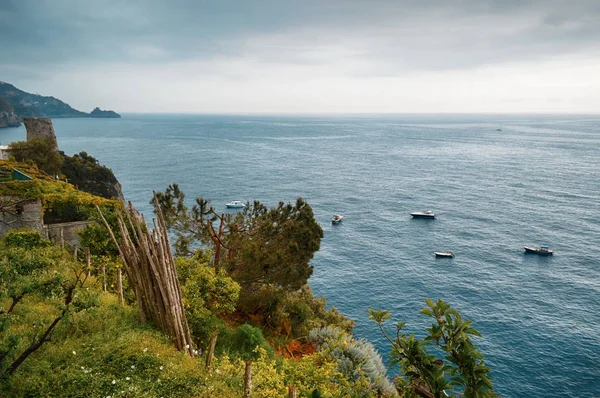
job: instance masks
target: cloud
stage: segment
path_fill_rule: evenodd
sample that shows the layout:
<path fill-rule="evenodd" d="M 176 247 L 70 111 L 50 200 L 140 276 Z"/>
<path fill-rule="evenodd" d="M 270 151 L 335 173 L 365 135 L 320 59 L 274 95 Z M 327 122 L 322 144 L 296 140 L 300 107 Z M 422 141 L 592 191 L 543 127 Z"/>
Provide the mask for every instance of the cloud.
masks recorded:
<path fill-rule="evenodd" d="M 446 80 L 451 79 L 464 86 L 475 80 L 489 89 L 476 95 L 497 100 L 504 108 L 513 94 L 505 96 L 503 87 L 518 89 L 516 82 L 526 85 L 521 79 L 545 76 L 556 94 L 544 89 L 548 96 L 567 95 L 568 87 L 556 87 L 555 81 L 570 81 L 576 88 L 585 80 L 595 87 L 597 79 L 588 66 L 597 65 L 600 58 L 600 1 L 526 0 L 399 1 L 373 0 L 287 1 L 265 0 L 231 2 L 182 0 L 167 2 L 155 0 L 84 2 L 73 0 L 5 0 L 0 3 L 0 79 L 36 91 L 47 88 L 47 93 L 60 97 L 61 92 L 88 108 L 95 105 L 93 98 L 104 97 L 104 87 L 128 87 L 123 110 L 142 110 L 139 104 L 159 103 L 173 89 L 193 104 L 189 110 L 215 109 L 212 103 L 201 103 L 197 93 L 206 92 L 223 99 L 222 110 L 256 109 L 258 105 L 271 109 L 293 108 L 286 100 L 286 91 L 308 110 L 310 103 L 316 111 L 324 106 L 337 110 L 340 103 L 352 110 L 372 108 L 360 100 L 354 105 L 341 96 L 356 95 L 371 98 L 377 105 L 377 93 L 382 92 L 389 101 L 396 96 L 386 88 L 407 89 L 416 97 L 418 90 L 411 81 L 419 82 L 430 92 L 435 88 L 425 82 L 436 81 L 441 91 L 456 91 Z M 564 70 L 578 70 L 577 83 L 564 75 Z M 311 93 L 324 89 L 332 91 L 322 98 Z M 548 102 L 532 94 L 531 101 Z M 86 94 L 76 94 L 82 87 L 86 87 Z M 146 103 L 142 93 L 155 101 Z M 177 103 L 172 109 L 181 109 L 184 105 Z M 464 100 L 469 102 L 473 95 L 465 95 Z"/>

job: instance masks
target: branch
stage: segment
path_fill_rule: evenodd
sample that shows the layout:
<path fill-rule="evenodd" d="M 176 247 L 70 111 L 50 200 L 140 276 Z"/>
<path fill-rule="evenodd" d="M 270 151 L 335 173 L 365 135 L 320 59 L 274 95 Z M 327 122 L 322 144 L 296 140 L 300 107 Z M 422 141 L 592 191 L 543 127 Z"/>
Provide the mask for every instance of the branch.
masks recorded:
<path fill-rule="evenodd" d="M 12 375 L 17 369 L 31 354 L 37 350 L 46 342 L 50 341 L 49 336 L 60 321 L 65 315 L 69 309 L 69 306 L 73 298 L 73 292 L 79 279 L 79 276 L 76 282 L 67 288 L 67 293 L 65 297 L 65 307 L 59 316 L 54 319 L 54 320 L 44 333 L 41 338 L 33 341 L 30 345 L 10 366 L 4 373 L 8 376 Z"/>

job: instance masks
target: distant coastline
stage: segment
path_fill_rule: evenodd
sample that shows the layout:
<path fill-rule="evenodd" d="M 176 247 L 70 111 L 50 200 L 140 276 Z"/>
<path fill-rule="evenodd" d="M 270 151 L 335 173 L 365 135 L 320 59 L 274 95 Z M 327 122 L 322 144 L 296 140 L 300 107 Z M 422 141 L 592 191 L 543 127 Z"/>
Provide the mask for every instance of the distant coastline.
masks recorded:
<path fill-rule="evenodd" d="M 0 81 L 0 128 L 9 127 L 17 127 L 21 125 L 22 119 L 26 117 L 43 118 L 119 118 L 122 116 L 111 110 L 103 110 L 97 107 L 89 113 L 83 112 L 73 108 L 68 104 L 55 97 L 29 93 L 19 89 L 11 84 Z"/>

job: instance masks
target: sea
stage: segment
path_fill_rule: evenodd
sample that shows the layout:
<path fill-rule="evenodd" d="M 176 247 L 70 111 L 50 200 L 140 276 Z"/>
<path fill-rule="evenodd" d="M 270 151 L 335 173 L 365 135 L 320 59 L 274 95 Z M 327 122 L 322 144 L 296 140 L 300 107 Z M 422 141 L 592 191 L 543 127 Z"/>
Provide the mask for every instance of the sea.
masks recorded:
<path fill-rule="evenodd" d="M 496 392 L 503 397 L 600 397 L 600 116 L 570 115 L 308 115 L 301 116 L 125 114 L 122 119 L 57 119 L 53 121 L 61 150 L 70 155 L 84 151 L 112 169 L 122 185 L 125 196 L 150 219 L 152 190 L 164 190 L 168 184 L 178 183 L 190 201 L 201 195 L 225 213 L 225 204 L 231 200 L 258 201 L 270 206 L 303 198 L 310 204 L 325 233 L 319 250 L 313 258 L 314 273 L 309 282 L 315 292 L 356 322 L 355 337 L 371 340 L 387 362 L 389 346 L 367 314 L 368 309 L 389 309 L 394 321 L 407 322 L 406 331 L 423 338 L 432 321 L 419 313 L 427 299 L 442 299 L 461 312 L 483 336 L 474 340 L 490 368 Z M 0 130 L 0 143 L 26 139 L 24 127 Z M 523 253 L 524 245 L 548 244 L 556 255 L 545 257 Z M 435 220 L 412 219 L 409 212 L 434 210 Z M 435 258 L 434 251 L 453 251 L 455 258 Z M 344 214 L 343 223 L 331 225 L 333 214 Z M 397 375 L 398 368 L 390 368 L 390 378 Z"/>

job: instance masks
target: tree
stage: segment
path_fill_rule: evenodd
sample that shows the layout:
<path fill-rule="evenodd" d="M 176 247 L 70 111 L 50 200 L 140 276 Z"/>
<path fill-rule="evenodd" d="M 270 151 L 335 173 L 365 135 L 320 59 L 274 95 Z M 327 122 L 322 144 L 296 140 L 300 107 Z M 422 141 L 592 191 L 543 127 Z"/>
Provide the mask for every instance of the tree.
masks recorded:
<path fill-rule="evenodd" d="M 391 318 L 387 310 L 368 310 L 371 319 L 378 325 L 383 335 L 391 344 L 391 365 L 399 365 L 402 373 L 399 388 L 407 396 L 437 397 L 453 396 L 476 397 L 495 397 L 489 373 L 490 369 L 486 365 L 482 355 L 471 340 L 470 336 L 481 336 L 478 331 L 471 327 L 471 321 L 463 321 L 459 313 L 442 300 L 435 302 L 426 298 L 427 306 L 420 312 L 434 319 L 434 323 L 427 330 L 429 335 L 420 341 L 413 335 L 408 336 L 401 332 L 406 324 L 402 322 L 396 324 L 396 336 L 391 338 L 385 331 L 382 325 Z M 427 351 L 435 348 L 440 350 L 444 359 L 440 358 Z"/>
<path fill-rule="evenodd" d="M 110 199 L 117 199 L 122 197 L 119 184 L 111 169 L 99 164 L 98 160 L 84 152 L 69 157 L 62 152 L 60 152 L 63 162 L 60 170 L 70 183 L 76 186 L 80 190 L 99 196 Z"/>
<path fill-rule="evenodd" d="M 35 137 L 27 141 L 20 141 L 14 142 L 9 145 L 9 150 L 12 157 L 21 162 L 33 162 L 41 170 L 52 176 L 57 175 L 60 171 L 62 166 L 63 160 L 61 156 L 55 147 L 55 142 L 50 138 Z"/>
<path fill-rule="evenodd" d="M 0 378 L 10 377 L 26 359 L 37 351 L 45 343 L 51 341 L 51 337 L 56 328 L 71 315 L 98 305 L 97 296 L 93 291 L 82 289 L 87 278 L 86 269 L 65 252 L 51 245 L 35 231 L 16 231 L 12 230 L 5 235 L 0 243 L 0 303 L 9 303 L 7 308 L 0 307 Z M 34 314 L 18 311 L 18 304 L 23 302 L 26 297 L 29 304 L 38 303 L 40 311 Z"/>
<path fill-rule="evenodd" d="M 323 231 L 315 219 L 311 208 L 302 198 L 298 198 L 295 205 L 280 202 L 277 207 L 269 209 L 258 201 L 245 207 L 243 211 L 234 215 L 218 214 L 208 200 L 199 197 L 189 212 L 184 202 L 185 196 L 176 184 L 171 184 L 164 193 L 157 193 L 157 199 L 167 225 L 177 236 L 176 248 L 178 254 L 191 254 L 193 246 L 212 244 L 214 251 L 213 264 L 217 267 L 222 267 L 244 288 L 251 292 L 260 286 L 271 285 L 290 291 L 297 290 L 305 284 L 312 273 L 312 266 L 308 263 L 320 246 L 320 240 L 323 236 Z"/>

